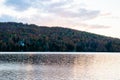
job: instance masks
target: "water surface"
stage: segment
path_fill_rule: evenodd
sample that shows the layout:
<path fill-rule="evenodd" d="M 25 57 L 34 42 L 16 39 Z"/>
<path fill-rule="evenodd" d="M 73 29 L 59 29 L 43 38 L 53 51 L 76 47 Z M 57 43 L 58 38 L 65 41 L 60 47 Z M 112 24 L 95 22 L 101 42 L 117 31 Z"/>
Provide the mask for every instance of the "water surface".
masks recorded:
<path fill-rule="evenodd" d="M 38 55 L 33 54 L 29 54 L 23 55 L 25 54 L 19 54 L 15 55 L 11 54 L 10 55 L 2 54 L 0 56 L 0 80 L 120 80 L 120 55 L 118 54 L 61 54 L 63 55 L 57 54 L 44 54 L 46 55 L 40 54 L 36 54 Z M 4 57 L 4 59 L 1 58 L 2 57 Z"/>

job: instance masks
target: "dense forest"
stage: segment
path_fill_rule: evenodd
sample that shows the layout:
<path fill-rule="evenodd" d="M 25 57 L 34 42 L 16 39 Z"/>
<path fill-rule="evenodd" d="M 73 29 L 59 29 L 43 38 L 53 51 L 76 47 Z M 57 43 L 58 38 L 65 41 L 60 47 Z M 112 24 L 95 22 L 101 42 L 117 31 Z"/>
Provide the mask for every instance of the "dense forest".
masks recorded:
<path fill-rule="evenodd" d="M 42 52 L 46 51 L 69 52 L 119 52 L 120 50 L 120 39 L 114 38 L 98 35 L 95 34 L 82 31 L 75 30 L 66 28 L 58 27 L 53 27 L 39 26 L 32 24 L 27 24 L 12 22 L 0 22 L 0 51 L 44 51 Z"/>

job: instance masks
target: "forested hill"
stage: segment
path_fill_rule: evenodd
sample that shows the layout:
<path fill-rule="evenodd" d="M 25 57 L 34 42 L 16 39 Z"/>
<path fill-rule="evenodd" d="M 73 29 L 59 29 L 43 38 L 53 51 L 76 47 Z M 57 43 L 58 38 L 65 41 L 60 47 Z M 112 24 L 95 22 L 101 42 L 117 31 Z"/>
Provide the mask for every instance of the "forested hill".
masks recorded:
<path fill-rule="evenodd" d="M 120 50 L 120 39 L 112 38 L 103 36 L 90 33 L 81 31 L 74 30 L 66 28 L 56 27 L 51 27 L 39 26 L 32 24 L 27 24 L 11 22 L 1 22 L 0 25 L 0 51 L 50 51 L 73 52 L 119 52 Z"/>

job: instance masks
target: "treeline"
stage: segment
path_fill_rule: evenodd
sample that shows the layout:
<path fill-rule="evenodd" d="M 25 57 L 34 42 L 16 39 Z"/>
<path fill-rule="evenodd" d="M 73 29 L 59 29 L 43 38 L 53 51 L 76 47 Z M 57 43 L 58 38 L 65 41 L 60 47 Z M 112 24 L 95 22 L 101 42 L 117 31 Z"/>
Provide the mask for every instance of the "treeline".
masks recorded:
<path fill-rule="evenodd" d="M 32 24 L 27 24 L 11 22 L 1 22 L 0 25 L 0 51 L 47 51 L 68 52 L 119 52 L 120 50 L 120 39 L 107 37 L 90 33 L 87 32 L 74 30 L 66 28 L 57 27 L 53 27 L 39 26 Z"/>

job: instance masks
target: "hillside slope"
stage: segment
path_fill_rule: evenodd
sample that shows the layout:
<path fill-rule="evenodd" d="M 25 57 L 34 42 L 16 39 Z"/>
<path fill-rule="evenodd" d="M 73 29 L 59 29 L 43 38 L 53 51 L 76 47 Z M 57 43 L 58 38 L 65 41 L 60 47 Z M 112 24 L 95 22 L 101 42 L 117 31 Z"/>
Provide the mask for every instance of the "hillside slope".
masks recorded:
<path fill-rule="evenodd" d="M 39 26 L 32 24 L 27 24 L 11 22 L 6 22 L 6 23 L 1 22 L 0 25 L 0 51 L 50 51 L 73 52 L 119 52 L 120 50 L 120 39 L 112 38 L 103 36 L 90 33 L 81 31 L 74 30 L 66 28 L 56 27 L 51 27 Z"/>

